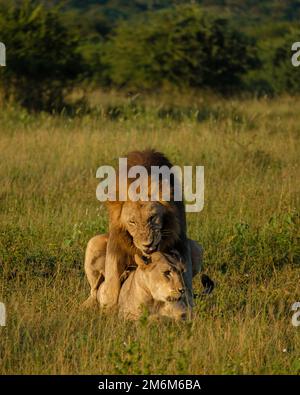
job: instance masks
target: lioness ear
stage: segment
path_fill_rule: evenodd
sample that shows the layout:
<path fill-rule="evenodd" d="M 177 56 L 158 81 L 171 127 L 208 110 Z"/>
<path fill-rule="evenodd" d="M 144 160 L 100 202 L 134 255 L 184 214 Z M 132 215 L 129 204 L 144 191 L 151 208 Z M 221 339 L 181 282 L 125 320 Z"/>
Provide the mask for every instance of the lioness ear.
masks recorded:
<path fill-rule="evenodd" d="M 148 263 L 149 263 L 149 261 L 148 259 L 147 261 L 145 257 L 142 257 L 137 254 L 135 254 L 135 261 L 138 266 L 142 268 L 146 268 Z"/>

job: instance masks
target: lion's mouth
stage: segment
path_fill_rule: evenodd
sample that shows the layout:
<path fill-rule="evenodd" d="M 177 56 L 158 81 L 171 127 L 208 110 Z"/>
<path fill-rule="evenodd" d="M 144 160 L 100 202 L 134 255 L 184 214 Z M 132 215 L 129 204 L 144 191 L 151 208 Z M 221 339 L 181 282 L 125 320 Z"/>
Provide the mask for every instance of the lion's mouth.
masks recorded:
<path fill-rule="evenodd" d="M 168 296 L 167 299 L 168 302 L 176 302 L 180 300 L 182 296 L 182 294 L 178 294 L 180 295 L 176 295 Z"/>
<path fill-rule="evenodd" d="M 145 257 L 149 258 L 151 254 L 153 254 L 155 252 L 159 251 L 159 247 L 160 243 L 158 243 L 158 244 L 150 246 L 151 247 L 145 248 L 143 249 L 142 252 Z"/>

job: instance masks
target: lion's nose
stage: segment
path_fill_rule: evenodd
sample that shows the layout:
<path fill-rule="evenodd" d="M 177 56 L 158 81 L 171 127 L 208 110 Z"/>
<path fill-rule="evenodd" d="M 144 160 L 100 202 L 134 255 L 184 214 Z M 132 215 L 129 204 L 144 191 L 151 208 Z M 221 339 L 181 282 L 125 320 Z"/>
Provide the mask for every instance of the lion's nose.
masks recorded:
<path fill-rule="evenodd" d="M 149 241 L 142 243 L 143 247 L 147 248 L 151 246 L 153 242 L 152 238 L 151 241 Z"/>

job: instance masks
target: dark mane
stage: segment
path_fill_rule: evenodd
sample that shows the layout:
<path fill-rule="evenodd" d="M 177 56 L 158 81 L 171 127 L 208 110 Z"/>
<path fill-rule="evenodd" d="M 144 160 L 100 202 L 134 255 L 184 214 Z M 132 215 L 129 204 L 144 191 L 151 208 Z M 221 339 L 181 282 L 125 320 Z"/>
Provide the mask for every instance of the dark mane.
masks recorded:
<path fill-rule="evenodd" d="M 133 151 L 129 153 L 125 156 L 127 158 L 128 164 L 128 168 L 132 167 L 133 166 L 140 165 L 144 166 L 150 173 L 151 167 L 152 166 L 166 166 L 170 168 L 173 167 L 171 163 L 166 157 L 163 153 L 156 151 L 153 149 L 148 149 L 144 151 Z"/>
<path fill-rule="evenodd" d="M 134 151 L 130 152 L 126 155 L 120 156 L 123 158 L 127 158 L 127 170 L 134 166 L 141 166 L 145 167 L 149 175 L 151 174 L 151 166 L 156 166 L 160 167 L 165 166 L 169 168 L 173 166 L 172 164 L 164 154 L 153 149 L 147 149 L 143 151 Z M 116 201 L 107 201 L 107 205 L 109 212 L 113 211 L 114 215 L 116 215 L 116 212 L 122 208 L 123 202 L 119 200 L 119 173 L 117 168 L 116 171 L 116 191 L 115 189 L 116 197 Z M 171 174 L 170 181 L 170 191 L 171 201 L 174 193 L 174 178 Z M 127 185 L 129 186 L 135 179 L 127 177 Z M 151 190 L 150 181 L 149 179 L 149 191 Z"/>
<path fill-rule="evenodd" d="M 171 199 L 170 201 L 161 203 L 165 206 L 166 211 L 164 217 L 164 224 L 162 232 L 162 250 L 167 251 L 171 248 L 176 248 L 181 255 L 185 256 L 186 252 L 186 225 L 185 210 L 183 201 L 175 201 Z M 131 236 L 128 233 L 121 225 L 119 219 L 124 201 L 108 201 L 107 206 L 109 213 L 109 224 L 112 243 L 114 244 L 116 253 L 125 255 L 132 259 L 137 250 L 133 243 Z M 133 151 L 124 156 L 127 160 L 128 170 L 133 166 L 144 166 L 150 175 L 151 166 L 166 166 L 171 169 L 172 164 L 164 154 L 153 149 L 148 149 L 144 151 Z M 171 198 L 173 195 L 174 183 L 174 179 L 170 178 Z M 118 197 L 118 176 L 117 174 L 116 196 Z M 127 178 L 127 186 L 134 180 Z"/>

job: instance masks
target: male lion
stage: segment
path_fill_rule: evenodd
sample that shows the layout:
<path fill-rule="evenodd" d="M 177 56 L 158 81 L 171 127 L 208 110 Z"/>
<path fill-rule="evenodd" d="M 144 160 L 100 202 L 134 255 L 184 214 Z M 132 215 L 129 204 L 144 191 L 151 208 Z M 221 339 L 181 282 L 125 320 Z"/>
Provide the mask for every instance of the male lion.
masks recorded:
<path fill-rule="evenodd" d="M 103 303 L 106 307 L 112 307 L 117 304 L 120 288 L 120 277 L 128 265 L 134 261 L 135 254 L 139 253 L 146 256 L 158 250 L 166 253 L 173 249 L 177 250 L 182 258 L 185 268 L 184 279 L 190 306 L 193 302 L 192 281 L 193 274 L 190 248 L 186 234 L 186 222 L 184 202 L 174 200 L 174 187 L 175 181 L 172 175 L 169 182 L 171 201 L 133 201 L 129 200 L 119 201 L 117 192 L 117 201 L 108 201 L 107 205 L 109 213 L 109 237 L 107 243 L 105 266 L 105 282 L 101 288 L 101 296 Z M 165 166 L 170 169 L 172 165 L 162 153 L 151 150 L 130 152 L 127 156 L 128 171 L 132 166 L 143 166 L 148 172 L 150 185 L 151 166 Z M 128 188 L 135 179 L 127 177 Z M 157 186 L 161 191 L 161 183 Z M 152 195 L 150 189 L 148 197 Z"/>

